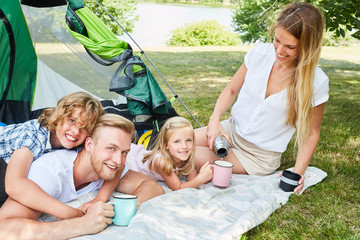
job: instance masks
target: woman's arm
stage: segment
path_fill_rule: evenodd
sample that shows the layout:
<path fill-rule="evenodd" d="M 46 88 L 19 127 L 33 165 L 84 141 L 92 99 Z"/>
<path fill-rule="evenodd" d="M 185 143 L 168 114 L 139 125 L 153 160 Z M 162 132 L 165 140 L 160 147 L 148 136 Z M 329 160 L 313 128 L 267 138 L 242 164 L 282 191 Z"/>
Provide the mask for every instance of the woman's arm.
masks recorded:
<path fill-rule="evenodd" d="M 27 178 L 28 173 L 31 164 L 33 160 L 33 156 L 31 152 L 28 148 L 23 148 L 18 150 L 15 150 L 8 164 L 5 179 L 5 188 L 8 195 L 13 199 L 28 207 L 38 211 L 48 213 L 61 219 L 73 217 L 78 217 L 83 215 L 82 211 L 71 207 L 50 196 L 35 183 Z"/>
<path fill-rule="evenodd" d="M 209 120 L 209 123 L 207 129 L 208 145 L 212 151 L 212 144 L 216 136 L 221 134 L 227 136 L 226 132 L 223 129 L 220 124 L 220 120 L 222 115 L 227 111 L 234 102 L 240 91 L 244 82 L 247 70 L 244 62 L 235 74 L 230 82 L 225 88 L 219 96 L 212 114 Z"/>
<path fill-rule="evenodd" d="M 299 182 L 299 186 L 293 190 L 297 193 L 300 193 L 302 190 L 304 186 L 304 176 L 303 176 L 309 164 L 316 149 L 317 144 L 320 136 L 321 121 L 325 106 L 325 103 L 324 103 L 314 107 L 314 113 L 311 125 L 311 132 L 304 145 L 299 148 L 297 155 L 296 164 L 295 162 L 294 172 L 298 173 L 298 174 L 302 175 L 302 177 Z"/>

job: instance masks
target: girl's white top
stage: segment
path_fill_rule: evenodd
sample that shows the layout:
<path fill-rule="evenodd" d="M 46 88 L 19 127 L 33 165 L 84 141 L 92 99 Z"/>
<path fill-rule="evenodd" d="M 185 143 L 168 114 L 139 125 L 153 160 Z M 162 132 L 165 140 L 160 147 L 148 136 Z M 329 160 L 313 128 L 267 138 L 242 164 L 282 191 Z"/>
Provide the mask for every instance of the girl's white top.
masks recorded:
<path fill-rule="evenodd" d="M 151 177 L 152 179 L 157 180 L 164 181 L 164 180 L 161 175 L 154 171 L 150 171 L 147 160 L 144 164 L 142 161 L 144 157 L 145 154 L 150 153 L 150 151 L 146 150 L 143 145 L 137 145 L 132 143 L 131 146 L 130 150 L 127 156 L 126 162 L 126 166 L 130 169 L 147 175 Z M 156 155 L 155 157 L 160 157 L 160 155 Z"/>

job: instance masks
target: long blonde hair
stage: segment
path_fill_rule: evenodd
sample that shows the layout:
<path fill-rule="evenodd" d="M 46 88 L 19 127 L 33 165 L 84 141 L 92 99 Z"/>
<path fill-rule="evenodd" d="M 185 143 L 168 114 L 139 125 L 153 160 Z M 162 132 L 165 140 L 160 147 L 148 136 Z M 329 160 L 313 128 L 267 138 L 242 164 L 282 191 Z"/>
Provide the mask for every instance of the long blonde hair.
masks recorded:
<path fill-rule="evenodd" d="M 299 52 L 298 63 L 293 76 L 287 88 L 288 108 L 287 124 L 297 129 L 297 133 L 296 137 L 298 145 L 302 147 L 310 133 L 311 124 L 313 113 L 312 109 L 314 101 L 313 83 L 316 69 L 320 56 L 321 48 L 323 39 L 324 23 L 323 17 L 319 10 L 310 4 L 303 2 L 296 2 L 286 6 L 280 13 L 277 19 L 276 24 L 271 27 L 270 33 L 272 37 L 276 27 L 280 26 L 292 35 L 299 40 Z"/>
<path fill-rule="evenodd" d="M 91 135 L 99 117 L 104 114 L 103 106 L 98 100 L 94 98 L 89 94 L 85 92 L 75 92 L 63 97 L 59 100 L 56 107 L 45 109 L 38 119 L 41 125 L 51 132 L 55 132 L 56 125 L 63 123 L 64 119 L 70 116 L 75 108 L 81 108 L 81 113 L 85 113 L 86 119 L 84 128 L 88 131 L 88 135 Z"/>
<path fill-rule="evenodd" d="M 165 174 L 170 175 L 176 167 L 174 161 L 168 151 L 167 146 L 171 136 L 175 130 L 185 128 L 189 128 L 193 129 L 191 123 L 186 119 L 182 117 L 172 117 L 166 121 L 162 127 L 158 136 L 154 147 L 152 151 L 144 157 L 143 162 L 148 161 L 149 170 L 154 171 L 153 162 L 157 154 L 161 154 L 164 159 L 164 163 L 161 167 L 160 171 Z M 195 146 L 191 154 L 189 158 L 184 162 L 184 166 L 181 168 L 176 170 L 176 173 L 179 177 L 188 175 L 195 167 Z M 193 130 L 193 136 L 194 146 L 195 145 L 195 134 Z"/>

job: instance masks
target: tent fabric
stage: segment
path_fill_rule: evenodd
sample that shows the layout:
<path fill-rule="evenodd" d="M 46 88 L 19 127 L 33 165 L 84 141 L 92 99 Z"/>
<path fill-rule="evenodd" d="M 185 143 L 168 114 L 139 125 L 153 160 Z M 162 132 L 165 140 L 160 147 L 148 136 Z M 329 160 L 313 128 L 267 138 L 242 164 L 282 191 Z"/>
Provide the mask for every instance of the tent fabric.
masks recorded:
<path fill-rule="evenodd" d="M 161 89 L 158 83 L 151 72 L 144 63 L 138 56 L 133 56 L 125 61 L 113 76 L 110 85 L 110 91 L 114 91 L 128 98 L 128 107 L 133 116 L 140 115 L 164 115 L 169 114 L 169 110 L 172 106 Z M 137 65 L 138 66 L 142 67 L 141 70 L 135 70 Z"/>
<path fill-rule="evenodd" d="M 74 92 L 87 92 L 85 90 L 74 84 L 57 73 L 50 68 L 44 63 L 40 60 L 38 60 L 37 82 L 33 105 L 32 110 L 37 110 L 52 107 L 57 105 L 58 100 L 64 96 Z M 95 98 L 101 101 L 102 99 L 93 94 L 89 92 L 87 93 L 91 94 Z"/>
<path fill-rule="evenodd" d="M 82 22 L 86 28 L 86 36 L 84 30 L 80 29 L 76 29 L 81 33 L 79 33 L 73 29 L 68 28 L 69 32 L 80 42 L 89 50 L 102 58 L 109 60 L 115 58 L 114 62 L 115 61 L 121 61 L 127 58 L 132 53 L 131 49 L 128 49 L 128 45 L 126 42 L 119 39 L 110 30 L 91 10 L 86 7 L 84 7 L 75 11 L 75 12 Z M 67 15 L 71 17 L 71 21 L 76 21 L 71 12 L 67 11 Z"/>
<path fill-rule="evenodd" d="M 122 63 L 112 77 L 110 85 L 110 90 L 127 97 L 128 103 L 128 108 L 132 115 L 167 115 L 172 107 L 153 75 L 141 59 L 137 56 L 133 56 L 131 46 L 127 43 L 117 38 L 105 24 L 92 12 L 85 6 L 75 10 L 70 8 L 72 3 L 80 0 L 69 0 L 70 4 L 67 11 L 67 24 L 73 29 L 68 28 L 70 32 L 77 40 L 83 44 L 86 49 L 104 59 L 121 62 Z"/>
<path fill-rule="evenodd" d="M 37 62 L 37 58 L 19 1 L 7 0 L 2 0 L 0 3 L 0 8 L 4 15 L 1 20 L 0 25 L 0 66 L 2 70 L 0 72 L 0 90 L 1 98 L 4 97 L 4 101 L 0 108 L 0 121 L 10 124 L 24 121 L 30 117 L 30 111 L 34 95 L 36 82 Z M 7 30 L 6 22 L 8 22 L 13 33 L 12 37 Z M 11 76 L 10 66 L 10 62 L 12 59 L 14 63 L 14 70 Z M 11 81 L 7 94 L 4 94 L 6 88 L 9 81 Z M 11 39 L 13 38 L 14 43 L 12 48 Z M 12 51 L 15 51 L 13 57 L 11 57 Z"/>
<path fill-rule="evenodd" d="M 79 91 L 88 92 L 100 100 L 106 111 L 124 116 L 133 122 L 140 136 L 145 131 L 152 129 L 153 133 L 149 143 L 154 142 L 161 126 L 169 117 L 178 116 L 153 76 L 149 70 L 141 60 L 132 54 L 131 45 L 119 39 L 88 9 L 84 7 L 82 0 L 70 0 L 69 6 L 75 7 L 78 14 L 73 11 L 68 11 L 69 15 L 67 21 L 76 20 L 79 13 L 84 19 L 73 25 L 70 31 L 73 35 L 84 40 L 85 49 L 90 49 L 101 59 L 129 66 L 121 72 L 116 72 L 116 77 L 124 77 L 133 76 L 128 83 L 128 88 L 117 91 L 117 99 L 101 99 L 94 94 L 82 88 L 83 84 L 98 84 L 97 79 L 105 83 L 108 76 L 104 68 L 93 65 L 91 59 L 84 57 L 83 52 L 72 49 L 73 39 L 67 39 L 69 34 L 63 34 L 63 31 L 54 24 L 59 24 L 58 11 L 66 12 L 66 6 L 54 8 L 49 11 L 20 5 L 19 1 L 5 0 L 0 2 L 0 10 L 4 13 L 0 18 L 0 69 L 0 99 L 4 98 L 4 104 L 0 104 L 0 122 L 7 124 L 20 123 L 38 117 L 44 108 L 55 107 L 59 99 L 72 92 Z M 49 6 L 52 4 L 46 0 L 42 3 L 36 0 L 23 0 L 22 2 L 30 6 Z M 76 69 L 84 65 L 93 71 L 93 75 L 83 80 L 81 73 L 84 69 Z M 56 64 L 57 53 L 62 55 L 59 63 L 68 59 L 72 63 L 74 58 L 78 59 L 76 63 L 80 64 L 68 65 Z M 42 44 L 47 47 L 56 46 L 55 54 L 49 47 L 49 53 L 44 47 L 40 48 L 42 52 L 38 55 L 45 61 L 40 60 L 35 52 L 34 45 L 38 49 Z M 70 48 L 69 52 L 58 50 L 65 47 Z M 54 5 L 61 5 L 61 1 L 54 0 Z M 141 64 L 129 64 L 134 60 Z M 11 71 L 11 60 L 15 71 Z M 42 43 L 35 44 L 38 38 Z M 145 87 L 150 89 L 142 93 Z M 3 94 L 8 87 L 8 94 Z M 22 11 L 25 10 L 27 20 Z M 28 25 L 31 31 L 32 36 L 30 36 Z M 91 86 L 86 89 L 93 89 Z M 71 76 L 72 72 L 76 73 Z"/>
<path fill-rule="evenodd" d="M 34 7 L 53 7 L 58 6 L 65 5 L 68 3 L 64 0 L 21 0 L 21 4 L 22 4 Z"/>

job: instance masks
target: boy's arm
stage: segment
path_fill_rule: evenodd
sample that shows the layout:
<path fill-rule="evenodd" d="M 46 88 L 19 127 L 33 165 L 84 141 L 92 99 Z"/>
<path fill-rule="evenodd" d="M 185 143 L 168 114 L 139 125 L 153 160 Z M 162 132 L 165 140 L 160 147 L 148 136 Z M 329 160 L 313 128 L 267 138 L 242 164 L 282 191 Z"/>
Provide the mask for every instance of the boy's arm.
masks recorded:
<path fill-rule="evenodd" d="M 22 239 L 20 240 L 29 239 L 67 239 L 87 234 L 94 234 L 103 230 L 106 226 L 112 222 L 112 218 L 114 214 L 112 205 L 103 203 L 97 203 L 90 209 L 86 215 L 80 217 L 52 222 L 41 222 L 34 220 L 18 217 L 5 219 L 0 217 L 0 239 Z"/>
<path fill-rule="evenodd" d="M 109 181 L 104 181 L 104 183 L 100 189 L 95 199 L 92 200 L 80 206 L 79 209 L 80 210 L 84 212 L 88 212 L 87 211 L 91 206 L 100 201 L 101 202 L 107 202 L 117 186 L 119 184 L 121 175 L 122 175 L 124 168 L 123 166 L 123 169 L 118 172 L 113 180 Z"/>
<path fill-rule="evenodd" d="M 49 195 L 44 191 L 35 183 L 27 178 L 28 173 L 31 164 L 33 160 L 33 156 L 31 152 L 28 148 L 23 148 L 18 150 L 15 150 L 8 164 L 5 179 L 5 188 L 8 195 L 13 199 L 32 209 L 50 214 L 60 219 L 83 216 L 83 214 L 80 210 L 70 207 L 54 198 Z"/>

